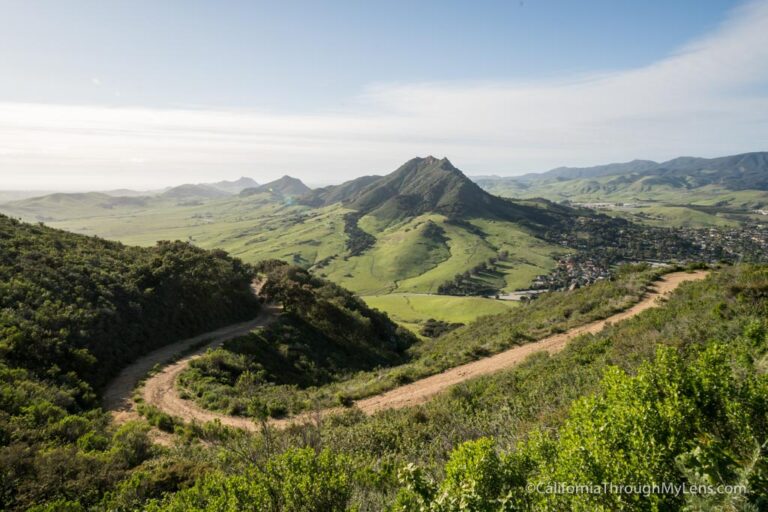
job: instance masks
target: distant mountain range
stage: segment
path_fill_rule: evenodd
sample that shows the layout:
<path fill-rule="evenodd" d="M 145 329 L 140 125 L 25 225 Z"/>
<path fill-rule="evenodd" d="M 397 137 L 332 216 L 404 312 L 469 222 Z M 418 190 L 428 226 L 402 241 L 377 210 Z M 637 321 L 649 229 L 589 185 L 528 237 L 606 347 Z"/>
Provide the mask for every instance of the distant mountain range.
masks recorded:
<path fill-rule="evenodd" d="M 221 181 L 213 183 L 191 184 L 185 184 L 167 189 L 160 195 L 166 197 L 180 199 L 207 199 L 220 198 L 238 194 L 247 189 L 251 189 L 258 186 L 257 182 L 251 178 L 246 177 L 242 177 L 237 180 L 231 181 Z"/>
<path fill-rule="evenodd" d="M 257 187 L 258 183 L 250 177 L 242 177 L 233 181 L 221 181 L 208 184 L 209 186 L 226 193 L 231 194 L 238 194 L 243 190 L 249 188 Z"/>
<path fill-rule="evenodd" d="M 646 186 L 661 185 L 689 189 L 713 185 L 720 186 L 728 190 L 768 190 L 768 152 L 754 152 L 710 159 L 691 157 L 681 157 L 660 163 L 647 160 L 636 160 L 624 163 L 617 163 L 584 168 L 562 167 L 542 173 L 531 173 L 515 177 L 482 177 L 477 180 L 482 186 L 505 181 L 532 185 L 542 181 L 560 181 L 614 177 L 618 180 L 613 185 L 627 186 L 642 181 Z"/>
<path fill-rule="evenodd" d="M 568 214 L 564 205 L 573 204 L 611 208 L 610 214 L 660 226 L 721 226 L 763 221 L 768 199 L 768 152 L 756 152 L 710 159 L 682 157 L 660 163 L 643 160 L 581 168 L 563 167 L 542 173 L 511 177 L 486 176 L 470 179 L 447 159 L 430 156 L 411 159 L 389 174 L 364 176 L 336 185 L 312 189 L 298 179 L 287 175 L 263 185 L 248 177 L 211 183 L 186 184 L 159 191 L 141 192 L 129 190 L 69 194 L 59 193 L 7 202 L 0 206 L 0 211 L 34 221 L 55 222 L 104 216 L 117 216 L 163 210 L 175 207 L 190 207 L 246 200 L 250 209 L 273 201 L 277 205 L 299 205 L 316 209 L 340 205 L 357 213 L 358 218 L 376 219 L 370 235 L 388 226 L 425 215 L 441 215 L 448 219 L 497 219 L 534 231 L 561 221 Z M 347 220 L 347 229 L 355 231 L 353 220 Z"/>
<path fill-rule="evenodd" d="M 208 185 L 184 184 L 170 189 L 160 194 L 163 197 L 183 200 L 205 198 L 205 199 L 218 198 L 230 196 L 231 194 Z"/>

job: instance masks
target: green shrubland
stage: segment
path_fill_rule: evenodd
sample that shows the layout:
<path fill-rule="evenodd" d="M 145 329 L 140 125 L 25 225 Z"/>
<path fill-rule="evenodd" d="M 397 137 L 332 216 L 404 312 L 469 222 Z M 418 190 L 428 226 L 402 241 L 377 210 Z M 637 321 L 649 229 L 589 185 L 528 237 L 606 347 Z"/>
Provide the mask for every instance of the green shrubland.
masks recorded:
<path fill-rule="evenodd" d="M 337 285 L 312 275 L 304 269 L 277 261 L 267 261 L 256 266 L 266 284 L 262 291 L 266 298 L 279 304 L 284 311 L 275 322 L 260 331 L 226 342 L 222 348 L 210 351 L 192 362 L 180 379 L 183 396 L 194 398 L 203 406 L 235 414 L 281 416 L 309 408 L 310 389 L 342 380 L 349 375 L 379 367 L 391 366 L 406 362 L 406 350 L 417 341 L 414 335 L 390 321 L 386 315 L 367 306 L 361 299 Z"/>
<path fill-rule="evenodd" d="M 98 391 L 105 382 L 132 359 L 159 346 L 225 324 L 255 316 L 259 306 L 249 289 L 254 270 L 220 252 L 207 252 L 183 243 L 161 243 L 152 248 L 142 249 L 22 223 L 0 215 L 0 509 L 24 509 L 38 503 L 58 503 L 53 510 L 69 500 L 91 505 L 134 468 L 158 453 L 147 436 L 148 426 L 130 422 L 118 428 L 111 425 L 109 416 L 100 410 Z"/>

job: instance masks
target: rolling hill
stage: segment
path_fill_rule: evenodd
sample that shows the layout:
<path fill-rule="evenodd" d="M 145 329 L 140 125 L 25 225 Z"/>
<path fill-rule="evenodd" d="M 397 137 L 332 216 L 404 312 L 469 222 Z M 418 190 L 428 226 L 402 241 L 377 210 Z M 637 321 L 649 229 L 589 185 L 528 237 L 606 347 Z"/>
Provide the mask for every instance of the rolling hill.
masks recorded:
<path fill-rule="evenodd" d="M 243 189 L 258 187 L 258 183 L 250 177 L 240 177 L 238 180 L 228 181 L 225 180 L 209 184 L 209 186 L 221 191 L 231 194 L 239 194 Z"/>
<path fill-rule="evenodd" d="M 359 194 L 363 189 L 381 179 L 381 176 L 374 175 L 364 176 L 343 183 L 339 185 L 334 185 L 312 190 L 301 198 L 301 203 L 307 205 L 316 207 L 327 206 L 344 201 Z"/>
<path fill-rule="evenodd" d="M 85 193 L 57 193 L 8 202 L 0 206 L 3 212 L 9 215 L 19 216 L 29 221 L 42 221 L 47 222 L 70 218 L 87 217 L 110 214 L 113 210 L 132 210 L 146 206 L 150 198 L 144 197 L 115 196 L 99 192 L 89 192 Z"/>
<path fill-rule="evenodd" d="M 188 200 L 189 199 L 208 199 L 224 197 L 228 196 L 229 194 L 212 186 L 200 184 L 199 185 L 189 184 L 184 184 L 170 189 L 162 193 L 161 196 L 167 198 Z"/>
<path fill-rule="evenodd" d="M 286 175 L 278 179 L 260 186 L 243 189 L 238 193 L 244 197 L 264 193 L 270 193 L 282 197 L 299 197 L 308 193 L 312 190 L 300 180 Z"/>

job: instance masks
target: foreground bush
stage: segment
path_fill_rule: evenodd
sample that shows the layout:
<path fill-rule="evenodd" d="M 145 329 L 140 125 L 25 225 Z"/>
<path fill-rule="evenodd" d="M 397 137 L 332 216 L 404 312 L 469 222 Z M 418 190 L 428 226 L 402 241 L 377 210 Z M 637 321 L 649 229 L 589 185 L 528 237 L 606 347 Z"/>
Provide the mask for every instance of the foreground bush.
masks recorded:
<path fill-rule="evenodd" d="M 348 473 L 348 460 L 327 450 L 317 453 L 310 448 L 291 450 L 270 460 L 263 469 L 253 468 L 244 474 L 230 475 L 218 472 L 205 476 L 189 489 L 179 492 L 165 501 L 153 503 L 147 508 L 148 512 L 185 512 L 194 511 L 227 512 L 306 512 L 310 511 L 339 512 L 346 510 L 351 493 L 350 477 Z"/>
<path fill-rule="evenodd" d="M 729 346 L 713 342 L 688 364 L 673 348 L 660 348 L 654 361 L 642 365 L 634 377 L 614 367 L 607 371 L 598 392 L 575 402 L 564 425 L 555 433 L 537 432 L 510 454 L 498 455 L 489 439 L 468 442 L 455 450 L 445 468 L 445 479 L 438 486 L 412 465 L 400 474 L 404 485 L 395 508 L 399 510 L 449 511 L 474 510 L 572 510 L 576 511 L 647 510 L 763 510 L 768 504 L 768 465 L 764 454 L 768 436 L 768 377 L 755 374 L 749 361 L 748 345 L 758 345 L 760 354 L 767 345 L 763 326 L 750 328 L 743 339 Z M 738 486 L 735 491 L 698 495 L 678 495 L 661 491 L 553 493 L 546 491 L 557 484 L 601 487 L 605 484 L 637 486 L 666 484 L 681 486 Z"/>

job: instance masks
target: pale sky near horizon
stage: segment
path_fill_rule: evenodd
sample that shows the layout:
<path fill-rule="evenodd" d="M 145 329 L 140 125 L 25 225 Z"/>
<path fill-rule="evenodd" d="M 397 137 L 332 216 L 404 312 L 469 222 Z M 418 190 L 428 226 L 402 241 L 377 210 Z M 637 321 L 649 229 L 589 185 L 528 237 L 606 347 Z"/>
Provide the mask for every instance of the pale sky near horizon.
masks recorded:
<path fill-rule="evenodd" d="M 338 182 L 364 174 L 389 172 L 414 155 L 446 156 L 468 175 L 489 174 L 512 175 L 562 166 L 584 166 L 640 158 L 663 160 L 683 155 L 710 157 L 768 149 L 768 1 L 659 1 L 639 2 L 544 0 L 502 1 L 398 0 L 390 2 L 346 1 L 194 1 L 0 0 L 0 189 L 95 190 L 126 187 L 141 189 L 250 176 L 263 183 L 287 173 L 311 183 Z"/>

